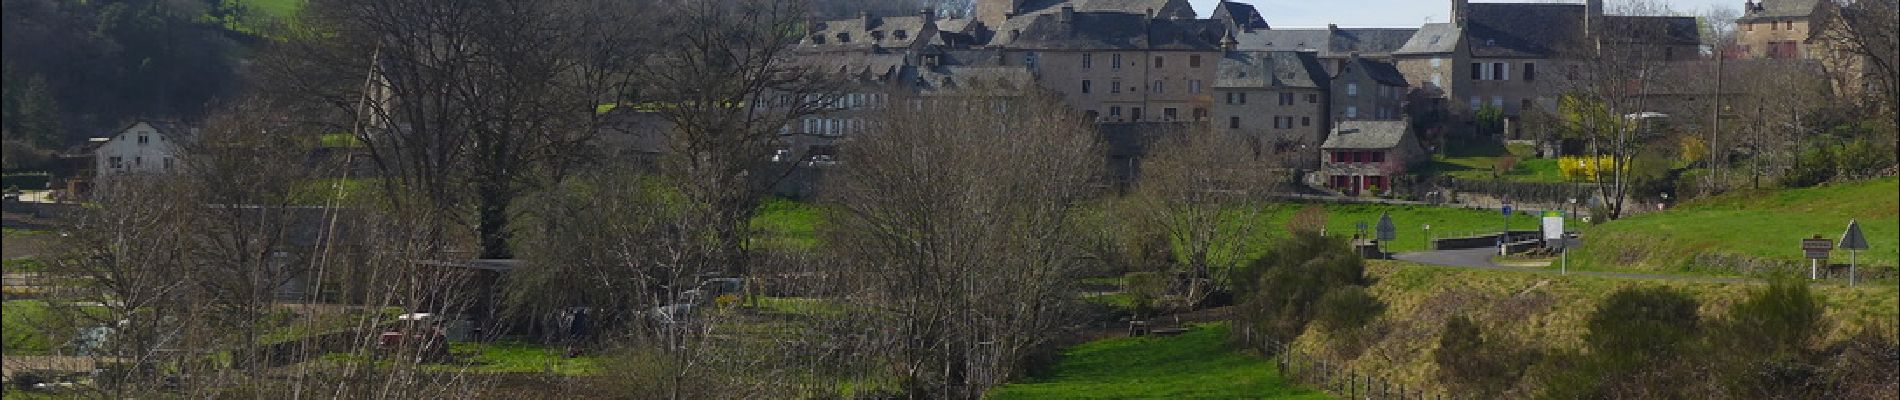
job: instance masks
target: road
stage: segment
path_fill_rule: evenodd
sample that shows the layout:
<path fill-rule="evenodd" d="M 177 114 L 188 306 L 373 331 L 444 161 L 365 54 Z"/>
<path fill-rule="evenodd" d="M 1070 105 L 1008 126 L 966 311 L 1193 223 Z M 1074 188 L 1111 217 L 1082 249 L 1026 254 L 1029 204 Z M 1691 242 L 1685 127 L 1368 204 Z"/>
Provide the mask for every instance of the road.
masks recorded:
<path fill-rule="evenodd" d="M 1511 267 L 1498 265 L 1492 261 L 1492 256 L 1497 253 L 1495 248 L 1466 249 L 1414 252 L 1394 254 L 1394 259 L 1422 264 L 1472 269 L 1498 270 L 1531 273 L 1558 274 L 1558 271 L 1540 268 Z M 1724 277 L 1653 274 L 1618 272 L 1588 271 L 1569 271 L 1570 275 L 1669 281 L 1724 283 L 1761 282 L 1761 280 L 1737 277 Z M 1581 239 L 1571 239 L 1573 248 L 1582 244 Z"/>

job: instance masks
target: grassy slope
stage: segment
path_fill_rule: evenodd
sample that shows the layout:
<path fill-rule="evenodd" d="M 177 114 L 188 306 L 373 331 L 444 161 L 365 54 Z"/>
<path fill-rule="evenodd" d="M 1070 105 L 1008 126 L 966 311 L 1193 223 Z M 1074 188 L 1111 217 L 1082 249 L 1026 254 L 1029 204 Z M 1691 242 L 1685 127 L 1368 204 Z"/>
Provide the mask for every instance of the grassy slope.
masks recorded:
<path fill-rule="evenodd" d="M 1560 183 L 1564 181 L 1556 159 L 1535 158 L 1535 150 L 1529 146 L 1521 145 L 1502 146 L 1495 143 L 1465 143 L 1453 142 L 1448 149 L 1450 153 L 1442 156 L 1434 155 L 1432 162 L 1424 167 L 1428 170 L 1462 179 L 1485 180 L 1492 179 L 1497 161 L 1506 155 L 1515 156 L 1518 162 L 1512 170 L 1506 172 L 1500 177 L 1508 181 Z"/>
<path fill-rule="evenodd" d="M 1267 360 L 1229 349 L 1225 344 L 1226 325 L 1207 325 L 1176 337 L 1113 338 L 1084 344 L 1065 351 L 1063 359 L 1049 376 L 1003 386 L 991 392 L 989 399 L 1094 399 L 1117 398 L 1226 399 L 1257 398 L 1322 399 L 1328 397 L 1315 391 L 1293 387 L 1278 375 L 1276 370 Z"/>
<path fill-rule="evenodd" d="M 1850 219 L 1858 219 L 1873 249 L 1859 253 L 1861 266 L 1873 265 L 1892 270 L 1900 258 L 1900 230 L 1895 227 L 1900 221 L 1900 186 L 1894 177 L 1877 180 L 1804 189 L 1733 193 L 1683 205 L 1672 211 L 1631 217 L 1586 229 L 1588 244 L 1573 255 L 1573 267 L 1592 269 L 1736 274 L 1733 264 L 1739 258 L 1804 265 L 1797 241 L 1815 234 L 1837 241 Z M 1848 254 L 1837 249 L 1831 262 L 1846 263 Z"/>
<path fill-rule="evenodd" d="M 1702 302 L 1701 316 L 1705 321 L 1719 318 L 1731 305 L 1762 285 L 1640 280 L 1443 268 L 1374 260 L 1367 271 L 1378 280 L 1369 291 L 1388 305 L 1386 311 L 1369 326 L 1374 333 L 1366 351 L 1354 358 L 1331 352 L 1337 337 L 1310 330 L 1296 344 L 1311 354 L 1336 354 L 1355 370 L 1387 371 L 1387 378 L 1405 382 L 1407 387 L 1428 386 L 1443 393 L 1431 356 L 1446 318 L 1460 314 L 1470 315 L 1486 329 L 1487 336 L 1502 333 L 1519 342 L 1547 348 L 1576 348 L 1581 346 L 1585 320 L 1598 302 L 1619 288 L 1640 285 L 1663 285 L 1692 294 Z M 1827 305 L 1827 315 L 1835 321 L 1828 334 L 1828 341 L 1840 340 L 1866 326 L 1876 324 L 1893 325 L 1900 313 L 1895 302 L 1900 300 L 1894 287 L 1864 287 L 1816 286 Z"/>

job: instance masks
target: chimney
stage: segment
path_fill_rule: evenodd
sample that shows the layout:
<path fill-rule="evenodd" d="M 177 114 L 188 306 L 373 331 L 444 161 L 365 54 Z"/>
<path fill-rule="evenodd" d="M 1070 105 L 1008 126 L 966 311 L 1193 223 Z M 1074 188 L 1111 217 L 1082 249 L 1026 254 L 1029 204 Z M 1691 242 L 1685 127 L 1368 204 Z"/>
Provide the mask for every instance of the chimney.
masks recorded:
<path fill-rule="evenodd" d="M 864 29 L 869 30 L 872 26 L 872 15 L 867 11 L 861 11 L 859 15 L 860 20 L 862 25 Z"/>
<path fill-rule="evenodd" d="M 1070 27 L 1073 23 L 1075 15 L 1075 8 L 1071 5 L 1065 4 L 1061 9 L 1059 21 L 1064 27 Z"/>
<path fill-rule="evenodd" d="M 921 18 L 925 25 L 929 25 L 934 24 L 936 17 L 936 13 L 934 9 L 929 7 L 921 9 L 918 13 L 919 17 Z"/>
<path fill-rule="evenodd" d="M 1455 24 L 1461 30 L 1466 27 L 1470 11 L 1470 7 L 1469 0 L 1452 0 L 1451 9 L 1451 22 Z"/>
<path fill-rule="evenodd" d="M 1237 40 L 1232 31 L 1228 31 L 1224 36 L 1221 42 L 1221 45 L 1224 50 L 1232 51 L 1237 49 Z"/>
<path fill-rule="evenodd" d="M 1328 24 L 1328 27 L 1327 25 L 1329 31 L 1334 32 L 1338 31 L 1338 26 L 1335 24 Z"/>

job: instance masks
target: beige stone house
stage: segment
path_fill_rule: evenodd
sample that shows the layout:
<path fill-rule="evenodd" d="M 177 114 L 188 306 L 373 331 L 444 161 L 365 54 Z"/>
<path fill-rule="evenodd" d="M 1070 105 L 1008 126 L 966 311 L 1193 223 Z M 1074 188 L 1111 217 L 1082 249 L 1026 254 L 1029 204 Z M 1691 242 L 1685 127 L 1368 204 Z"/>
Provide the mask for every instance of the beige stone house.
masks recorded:
<path fill-rule="evenodd" d="M 1215 131 L 1237 134 L 1252 139 L 1260 156 L 1284 167 L 1312 169 L 1318 167 L 1319 159 L 1316 149 L 1324 137 L 1329 121 L 1328 76 L 1316 54 L 1308 52 L 1233 51 L 1224 56 L 1219 63 L 1219 75 L 1213 86 L 1215 101 L 1211 126 Z"/>
<path fill-rule="evenodd" d="M 1066 5 L 1057 12 L 1015 17 L 1010 21 L 1015 28 L 990 42 L 1003 50 L 1003 65 L 1020 65 L 1035 73 L 1041 86 L 1061 94 L 1071 106 L 1105 123 L 1128 122 L 1206 122 L 1213 99 L 1210 88 L 1221 56 L 1219 23 L 1209 20 L 1151 18 L 1145 14 L 1109 11 L 1085 12 Z"/>
<path fill-rule="evenodd" d="M 1750 1 L 1745 3 L 1743 16 L 1735 21 L 1737 48 L 1748 58 L 1794 59 L 1816 57 L 1809 52 L 1810 24 L 1819 0 L 1763 0 L 1758 2 Z"/>
<path fill-rule="evenodd" d="M 1391 62 L 1359 57 L 1351 57 L 1341 62 L 1330 80 L 1332 105 L 1330 112 L 1333 121 L 1364 120 L 1399 120 L 1404 118 L 1401 112 L 1405 93 L 1409 86 L 1404 76 Z"/>

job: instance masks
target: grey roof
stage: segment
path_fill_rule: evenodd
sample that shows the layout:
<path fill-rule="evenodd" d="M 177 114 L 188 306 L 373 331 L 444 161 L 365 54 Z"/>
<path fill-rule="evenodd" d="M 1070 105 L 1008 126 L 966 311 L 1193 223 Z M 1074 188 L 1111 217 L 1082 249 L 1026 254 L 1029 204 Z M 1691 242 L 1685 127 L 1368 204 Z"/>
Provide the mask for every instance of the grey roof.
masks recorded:
<path fill-rule="evenodd" d="M 1218 3 L 1212 14 L 1211 19 L 1222 21 L 1227 28 L 1237 31 L 1246 31 L 1270 29 L 1270 25 L 1253 5 L 1231 1 L 1223 0 Z"/>
<path fill-rule="evenodd" d="M 1150 19 L 1144 15 L 1118 12 L 1074 12 L 1072 21 L 1064 23 L 1060 14 L 1044 14 L 1028 18 L 1020 18 L 1011 20 L 1033 19 L 1013 40 L 1004 34 L 993 42 L 1020 49 L 1129 50 L 1145 49 L 1158 50 L 1219 50 L 1218 37 L 1212 37 L 1207 28 L 1212 24 L 1189 20 Z"/>
<path fill-rule="evenodd" d="M 1455 52 L 1462 32 L 1458 28 L 1456 24 L 1448 23 L 1430 23 L 1424 25 L 1402 46 L 1393 53 L 1398 55 L 1415 54 L 1438 54 Z"/>
<path fill-rule="evenodd" d="M 1218 65 L 1218 76 L 1215 82 L 1216 88 L 1294 88 L 1321 89 L 1327 86 L 1327 74 L 1315 54 L 1311 52 L 1285 52 L 1236 51 L 1228 52 Z"/>
<path fill-rule="evenodd" d="M 990 35 L 984 38 L 990 44 L 1009 45 L 1009 32 L 1027 32 L 1044 17 L 1061 13 L 1064 6 L 1072 7 L 1077 14 L 1090 13 L 1115 13 L 1146 17 L 1149 10 L 1154 10 L 1156 19 L 1170 20 L 1195 18 L 1195 14 L 1190 5 L 1183 0 L 1026 0 L 1022 6 L 1018 15 L 1009 18 L 997 26 L 987 27 Z"/>
<path fill-rule="evenodd" d="M 1655 16 L 1605 16 L 1605 31 L 1611 39 L 1632 42 L 1655 44 L 1686 45 L 1700 45 L 1700 27 L 1695 17 Z"/>
<path fill-rule="evenodd" d="M 1388 86 L 1397 86 L 1401 87 L 1408 86 L 1407 80 L 1394 64 L 1389 62 L 1361 57 L 1353 59 L 1339 74 L 1343 75 L 1355 70 L 1362 70 L 1372 81 Z"/>
<path fill-rule="evenodd" d="M 941 42 L 943 38 L 938 32 L 961 32 L 970 20 L 933 18 L 927 19 L 921 15 L 882 17 L 867 15 L 862 15 L 858 18 L 824 21 L 812 24 L 802 44 L 812 47 L 833 48 L 867 48 L 872 47 L 895 48 L 907 48 L 919 43 Z"/>
<path fill-rule="evenodd" d="M 1334 130 L 1320 147 L 1324 149 L 1386 149 L 1400 146 L 1408 133 L 1408 124 L 1404 121 L 1379 121 L 1350 120 L 1338 122 Z"/>
<path fill-rule="evenodd" d="M 1486 58 L 1547 58 L 1565 49 L 1577 46 L 1583 38 L 1586 10 L 1583 4 L 1508 3 L 1470 3 L 1467 27 L 1468 44 L 1473 57 Z"/>
<path fill-rule="evenodd" d="M 1810 17 L 1819 0 L 1763 0 L 1753 6 L 1745 6 L 1744 14 L 1738 21 L 1745 22 L 1774 20 L 1783 20 Z"/>
<path fill-rule="evenodd" d="M 1411 39 L 1418 30 L 1410 28 L 1327 28 L 1323 29 L 1298 29 L 1258 30 L 1251 32 L 1240 32 L 1235 35 L 1240 50 L 1266 51 L 1299 51 L 1306 50 L 1317 51 L 1321 57 L 1344 57 L 1356 52 L 1366 56 L 1377 56 L 1390 54 L 1399 49 Z"/>

